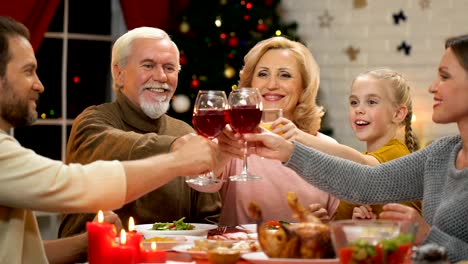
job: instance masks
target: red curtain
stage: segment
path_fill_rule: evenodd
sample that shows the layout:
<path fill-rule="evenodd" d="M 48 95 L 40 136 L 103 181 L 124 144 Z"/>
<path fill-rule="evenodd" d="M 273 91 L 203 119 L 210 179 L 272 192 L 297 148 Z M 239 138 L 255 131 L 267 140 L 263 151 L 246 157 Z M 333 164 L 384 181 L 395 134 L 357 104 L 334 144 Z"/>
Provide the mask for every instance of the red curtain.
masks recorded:
<path fill-rule="evenodd" d="M 9 16 L 21 22 L 30 30 L 31 36 L 31 42 L 34 50 L 37 50 L 53 17 L 60 0 L 15 0 L 11 1 L 0 1 L 0 16 Z"/>
<path fill-rule="evenodd" d="M 160 0 L 156 1 L 152 0 L 120 0 L 121 5 L 126 24 L 128 29 L 132 29 L 137 27 L 146 26 L 156 27 L 164 30 L 170 32 L 178 29 L 179 25 L 177 23 L 179 16 L 187 7 L 191 0 Z"/>

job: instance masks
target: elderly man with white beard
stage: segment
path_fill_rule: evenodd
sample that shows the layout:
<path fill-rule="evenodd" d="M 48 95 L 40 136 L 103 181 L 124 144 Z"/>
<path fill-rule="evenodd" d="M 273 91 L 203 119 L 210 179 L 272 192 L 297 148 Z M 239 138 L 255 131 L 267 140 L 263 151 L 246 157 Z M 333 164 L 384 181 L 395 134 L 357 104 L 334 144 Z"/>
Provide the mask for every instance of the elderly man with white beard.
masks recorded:
<path fill-rule="evenodd" d="M 115 42 L 112 52 L 112 69 L 113 87 L 117 99 L 113 102 L 89 107 L 78 116 L 73 124 L 67 147 L 67 162 L 89 163 L 95 160 L 132 160 L 172 151 L 189 138 L 194 131 L 189 124 L 165 115 L 177 86 L 179 69 L 179 49 L 164 30 L 148 27 L 140 27 L 132 30 L 123 35 Z M 156 190 L 116 211 L 124 224 L 128 223 L 128 217 L 133 216 L 137 224 L 172 221 L 185 217 L 187 222 L 217 222 L 221 204 L 219 193 L 200 193 L 190 188 L 184 181 L 184 177 L 178 177 Z M 85 231 L 85 222 L 93 219 L 94 215 L 67 215 L 62 222 L 59 236 L 68 236 Z"/>

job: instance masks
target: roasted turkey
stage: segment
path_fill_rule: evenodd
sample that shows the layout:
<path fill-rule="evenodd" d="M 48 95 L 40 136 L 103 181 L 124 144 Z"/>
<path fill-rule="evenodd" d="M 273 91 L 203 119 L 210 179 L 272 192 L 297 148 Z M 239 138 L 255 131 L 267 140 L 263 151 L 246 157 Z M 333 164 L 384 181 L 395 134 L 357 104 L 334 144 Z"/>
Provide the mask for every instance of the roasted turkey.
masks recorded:
<path fill-rule="evenodd" d="M 267 228 L 264 223 L 261 210 L 255 202 L 251 202 L 249 209 L 251 216 L 256 220 L 259 244 L 267 256 L 273 258 L 305 258 L 309 259 L 328 258 L 334 258 L 335 256 L 331 240 L 330 229 L 328 225 L 324 224 L 308 210 L 300 204 L 295 193 L 289 192 L 287 196 L 288 203 L 294 213 L 294 217 L 301 222 L 289 225 L 281 224 L 278 230 L 272 230 Z"/>

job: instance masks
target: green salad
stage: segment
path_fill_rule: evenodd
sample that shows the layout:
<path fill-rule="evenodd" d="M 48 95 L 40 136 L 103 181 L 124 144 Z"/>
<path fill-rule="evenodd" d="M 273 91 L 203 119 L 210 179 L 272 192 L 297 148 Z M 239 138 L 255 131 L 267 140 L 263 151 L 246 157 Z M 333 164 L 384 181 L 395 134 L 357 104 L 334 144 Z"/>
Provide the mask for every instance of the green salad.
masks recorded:
<path fill-rule="evenodd" d="M 173 223 L 168 222 L 162 223 L 163 222 L 158 222 L 154 223 L 151 229 L 152 230 L 191 230 L 195 229 L 195 226 L 191 224 L 187 223 L 184 222 L 185 217 L 183 217 L 178 220 L 171 222 Z"/>

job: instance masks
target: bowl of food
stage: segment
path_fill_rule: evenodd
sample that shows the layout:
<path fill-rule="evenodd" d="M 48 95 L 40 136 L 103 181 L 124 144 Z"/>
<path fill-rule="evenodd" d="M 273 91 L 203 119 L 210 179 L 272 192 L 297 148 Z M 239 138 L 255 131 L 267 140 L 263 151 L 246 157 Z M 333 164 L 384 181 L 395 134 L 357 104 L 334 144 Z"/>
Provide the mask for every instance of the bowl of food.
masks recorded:
<path fill-rule="evenodd" d="M 233 264 L 237 262 L 239 260 L 240 256 L 240 252 L 241 251 L 226 247 L 217 247 L 219 248 L 212 249 L 207 252 L 207 256 L 210 263 L 217 264 Z"/>
<path fill-rule="evenodd" d="M 331 222 L 330 225 L 332 242 L 337 256 L 342 264 L 361 263 L 405 263 L 405 261 L 410 259 L 411 250 L 416 233 L 417 227 L 416 223 L 401 221 L 377 220 L 341 220 Z"/>

